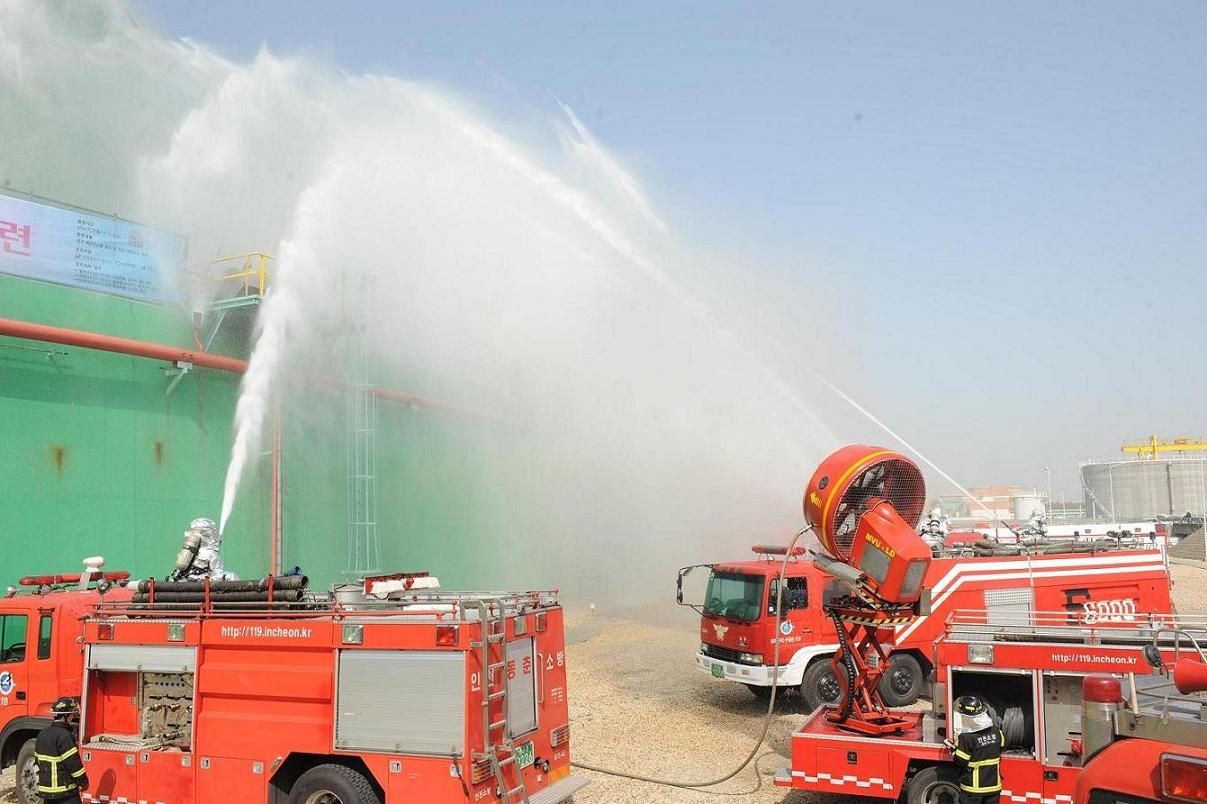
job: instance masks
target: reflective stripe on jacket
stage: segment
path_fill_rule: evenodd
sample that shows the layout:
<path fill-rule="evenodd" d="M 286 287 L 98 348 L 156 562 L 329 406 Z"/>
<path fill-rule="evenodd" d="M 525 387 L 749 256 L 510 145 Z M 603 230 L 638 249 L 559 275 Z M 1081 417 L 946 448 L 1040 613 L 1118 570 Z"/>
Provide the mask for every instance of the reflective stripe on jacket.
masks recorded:
<path fill-rule="evenodd" d="M 985 794 L 999 792 L 1002 788 L 1000 769 L 1000 757 L 1005 744 L 1004 733 L 995 726 L 977 731 L 960 733 L 952 755 L 961 770 L 959 782 L 960 788 L 965 792 L 975 794 Z"/>
<path fill-rule="evenodd" d="M 35 754 L 38 770 L 37 792 L 43 799 L 52 800 L 69 797 L 87 785 L 87 776 L 80 757 L 74 734 L 69 726 L 61 721 L 56 721 L 38 734 L 35 744 Z"/>

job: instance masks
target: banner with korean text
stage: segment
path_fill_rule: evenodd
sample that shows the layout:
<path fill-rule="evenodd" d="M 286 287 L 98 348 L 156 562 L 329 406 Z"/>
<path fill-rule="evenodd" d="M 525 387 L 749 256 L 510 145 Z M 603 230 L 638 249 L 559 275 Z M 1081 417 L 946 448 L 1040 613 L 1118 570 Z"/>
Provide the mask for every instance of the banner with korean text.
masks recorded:
<path fill-rule="evenodd" d="M 182 276 L 187 253 L 187 242 L 185 237 L 113 217 L 0 194 L 0 273 L 13 275 L 146 301 L 161 303 L 175 300 L 177 282 Z"/>

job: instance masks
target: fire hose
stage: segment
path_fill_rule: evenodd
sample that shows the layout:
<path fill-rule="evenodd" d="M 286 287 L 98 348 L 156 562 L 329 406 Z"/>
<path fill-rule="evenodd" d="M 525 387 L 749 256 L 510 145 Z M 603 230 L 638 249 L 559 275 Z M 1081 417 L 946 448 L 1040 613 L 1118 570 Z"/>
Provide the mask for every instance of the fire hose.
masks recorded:
<path fill-rule="evenodd" d="M 807 526 L 796 533 L 785 551 L 778 576 L 775 623 L 773 652 L 771 692 L 766 713 L 758 739 L 744 760 L 730 772 L 716 779 L 705 781 L 675 781 L 607 768 L 572 760 L 571 765 L 580 769 L 633 780 L 665 786 L 688 789 L 711 787 L 725 782 L 734 777 L 754 761 L 767 736 L 774 712 L 779 681 L 780 664 L 779 659 L 781 642 L 779 636 L 782 617 L 786 570 L 794 548 L 801 537 L 812 530 L 812 526 Z M 724 794 L 717 791 L 704 791 L 720 795 Z"/>

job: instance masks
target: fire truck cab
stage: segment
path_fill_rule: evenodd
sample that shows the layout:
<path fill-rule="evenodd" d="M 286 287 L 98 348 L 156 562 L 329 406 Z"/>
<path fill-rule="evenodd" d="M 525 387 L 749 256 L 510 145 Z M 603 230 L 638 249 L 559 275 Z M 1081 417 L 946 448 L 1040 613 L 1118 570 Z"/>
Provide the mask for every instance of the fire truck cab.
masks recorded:
<path fill-rule="evenodd" d="M 974 694 L 989 703 L 1006 738 L 1001 763 L 1003 803 L 1036 801 L 1071 804 L 1083 765 L 1083 680 L 1090 675 L 1112 674 L 1130 692 L 1154 671 L 1144 652 L 1156 632 L 1172 624 L 1172 615 L 1150 617 L 1127 628 L 1069 625 L 1066 612 L 1009 614 L 966 611 L 955 613 L 936 646 L 934 710 L 926 712 L 893 711 L 910 725 L 899 733 L 875 737 L 852 733 L 829 720 L 827 707 L 815 711 L 792 737 L 791 766 L 778 772 L 775 783 L 783 787 L 903 800 L 909 804 L 957 800 L 959 775 L 944 740 L 953 738 L 951 713 L 955 698 Z"/>
<path fill-rule="evenodd" d="M 933 558 L 923 585 L 929 591 L 930 612 L 897 629 L 891 638 L 894 648 L 879 688 L 889 706 L 908 706 L 926 691 L 925 680 L 934 668 L 934 645 L 951 613 L 963 609 L 981 609 L 997 614 L 1060 610 L 1074 623 L 1126 626 L 1149 614 L 1168 614 L 1173 610 L 1164 548 L 1147 549 L 1075 548 L 1072 544 L 1024 554 L 1017 548 L 1005 548 L 1005 554 L 974 557 L 944 556 Z M 755 695 L 768 696 L 772 684 L 775 646 L 779 643 L 779 687 L 799 689 L 806 711 L 838 700 L 841 688 L 829 661 L 839 646 L 834 624 L 823 612 L 823 604 L 843 590 L 833 577 L 821 571 L 803 551 L 788 560 L 779 633 L 775 633 L 777 592 L 784 548 L 755 546 L 756 560 L 701 565 L 711 572 L 700 611 L 700 648 L 695 658 L 698 669 L 717 678 L 744 683 Z M 678 575 L 678 599 L 682 605 L 684 577 L 697 567 L 684 567 Z"/>
<path fill-rule="evenodd" d="M 104 597 L 94 586 L 82 590 L 65 588 L 64 584 L 78 584 L 80 575 L 53 575 L 23 578 L 20 585 L 34 590 L 34 594 L 17 595 L 17 587 L 9 587 L 7 596 L 0 600 L 0 768 L 18 764 L 18 788 L 32 794 L 36 779 L 36 765 L 33 755 L 33 743 L 39 731 L 51 722 L 50 706 L 60 695 L 80 696 L 82 688 L 82 620 Z M 129 599 L 130 591 L 114 586 L 105 596 L 116 600 Z M 127 578 L 125 573 L 109 573 L 109 579 Z"/>

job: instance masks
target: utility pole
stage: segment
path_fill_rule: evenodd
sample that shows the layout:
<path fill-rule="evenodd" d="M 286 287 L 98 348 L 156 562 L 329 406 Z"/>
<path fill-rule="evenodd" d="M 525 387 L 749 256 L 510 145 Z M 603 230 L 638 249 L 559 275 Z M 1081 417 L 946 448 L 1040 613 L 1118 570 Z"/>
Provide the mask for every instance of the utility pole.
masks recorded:
<path fill-rule="evenodd" d="M 1046 517 L 1048 521 L 1051 521 L 1052 515 L 1052 483 L 1050 470 L 1049 466 L 1045 465 L 1044 470 L 1047 477 L 1047 496 Z"/>

